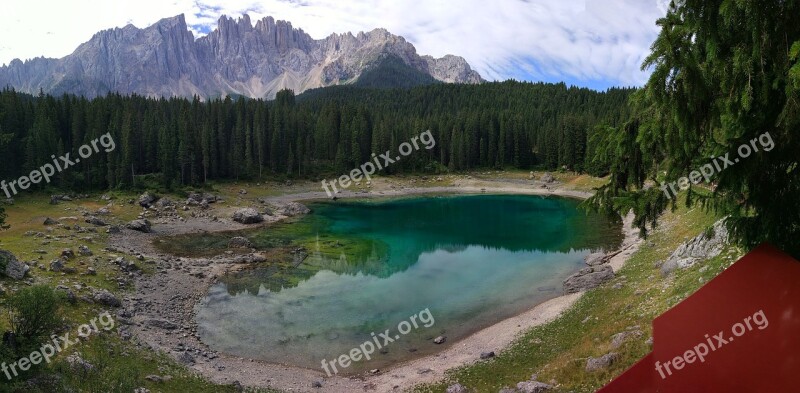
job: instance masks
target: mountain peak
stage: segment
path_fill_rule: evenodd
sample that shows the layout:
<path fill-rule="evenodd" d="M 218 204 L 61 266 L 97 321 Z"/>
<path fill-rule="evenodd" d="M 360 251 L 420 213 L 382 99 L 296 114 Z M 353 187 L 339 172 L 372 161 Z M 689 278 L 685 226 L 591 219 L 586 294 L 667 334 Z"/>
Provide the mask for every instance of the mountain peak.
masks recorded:
<path fill-rule="evenodd" d="M 133 32 L 140 31 L 174 31 L 181 35 L 183 31 L 188 31 L 188 26 L 184 14 L 180 14 L 175 16 L 161 19 L 146 28 L 141 29 L 131 24 L 126 25 L 123 29 L 116 28 L 113 31 L 122 30 Z"/>
<path fill-rule="evenodd" d="M 441 81 L 453 83 L 479 83 L 483 80 L 461 57 L 450 56 L 440 59 L 418 55 L 415 48 L 402 37 L 391 34 L 387 29 L 379 28 L 367 32 L 335 34 L 316 41 L 301 29 L 293 27 L 291 23 L 268 16 L 256 21 L 254 26 L 249 15 L 245 14 L 238 18 L 220 16 L 217 28 L 207 35 L 196 39 L 188 28 L 184 14 L 172 17 L 162 19 L 148 27 L 141 29 L 131 25 L 99 32 L 69 55 L 61 59 L 44 59 L 22 63 L 16 62 L 0 68 L 0 86 L 10 86 L 20 91 L 36 94 L 40 89 L 53 94 L 70 93 L 91 97 L 114 92 L 152 96 L 215 97 L 233 94 L 257 98 L 272 98 L 280 89 L 289 88 L 299 93 L 308 89 L 355 81 L 371 65 L 388 56 L 396 58 L 407 66 Z"/>

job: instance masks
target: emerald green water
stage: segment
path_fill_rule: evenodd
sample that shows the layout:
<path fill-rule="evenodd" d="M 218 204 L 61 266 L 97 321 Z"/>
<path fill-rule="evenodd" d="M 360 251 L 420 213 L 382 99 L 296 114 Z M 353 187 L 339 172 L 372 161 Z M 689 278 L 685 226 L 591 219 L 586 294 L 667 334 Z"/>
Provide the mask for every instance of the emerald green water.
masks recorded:
<path fill-rule="evenodd" d="M 474 332 L 561 294 L 563 279 L 583 266 L 582 258 L 592 250 L 616 248 L 621 240 L 621 228 L 596 215 L 586 215 L 575 200 L 551 197 L 478 195 L 474 196 L 422 197 L 387 201 L 322 203 L 311 205 L 314 213 L 287 227 L 268 228 L 248 236 L 258 245 L 271 244 L 292 225 L 310 233 L 298 237 L 297 244 L 305 246 L 311 254 L 303 263 L 277 269 L 272 265 L 231 275 L 210 289 L 209 294 L 195 307 L 199 335 L 211 348 L 244 357 L 320 370 L 322 358 L 331 361 L 390 328 L 390 337 L 400 336 L 367 361 L 363 359 L 345 369 L 339 368 L 340 374 L 356 373 L 432 353 Z M 428 308 L 435 322 L 429 328 L 420 323 L 406 335 L 397 334 L 398 324 Z M 445 346 L 432 344 L 433 338 L 442 334 L 448 337 Z M 293 244 L 285 238 L 282 244 Z"/>

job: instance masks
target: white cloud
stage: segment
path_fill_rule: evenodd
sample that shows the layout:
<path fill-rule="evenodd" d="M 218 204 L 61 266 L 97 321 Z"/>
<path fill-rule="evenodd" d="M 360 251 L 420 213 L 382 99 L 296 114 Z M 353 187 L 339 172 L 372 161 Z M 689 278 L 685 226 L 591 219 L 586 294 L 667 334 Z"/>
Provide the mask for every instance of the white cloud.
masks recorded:
<path fill-rule="evenodd" d="M 267 16 L 290 21 L 316 38 L 322 38 L 334 32 L 365 31 L 380 27 L 403 36 L 415 45 L 420 53 L 441 56 L 451 54 L 463 56 L 487 79 L 503 79 L 514 77 L 532 80 L 606 81 L 612 84 L 641 85 L 648 75 L 638 69 L 657 33 L 655 21 L 665 13 L 665 0 L 499 0 L 491 2 L 484 0 L 437 0 L 417 1 L 375 0 L 353 1 L 329 0 L 70 0 L 18 0 L 6 5 L 0 20 L 0 36 L 4 37 L 0 50 L 0 65 L 15 58 L 64 57 L 99 30 L 131 24 L 141 27 L 147 26 L 162 18 L 183 13 L 196 36 L 214 28 L 218 17 L 223 14 L 237 17 L 246 12 L 253 21 Z"/>

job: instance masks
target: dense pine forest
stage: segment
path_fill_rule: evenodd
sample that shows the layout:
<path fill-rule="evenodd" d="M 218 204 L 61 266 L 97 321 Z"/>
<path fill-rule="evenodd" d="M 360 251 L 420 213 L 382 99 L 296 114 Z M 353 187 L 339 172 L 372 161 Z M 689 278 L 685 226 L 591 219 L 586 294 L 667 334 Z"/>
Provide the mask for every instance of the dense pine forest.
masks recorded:
<path fill-rule="evenodd" d="M 370 159 L 371 154 L 397 149 L 398 145 L 429 129 L 437 141 L 435 149 L 420 151 L 386 169 L 387 173 L 456 171 L 477 168 L 557 168 L 601 174 L 608 170 L 607 164 L 587 164 L 595 149 L 593 133 L 605 131 L 597 125 L 618 125 L 629 116 L 627 102 L 631 89 L 613 89 L 603 93 L 557 84 L 507 82 L 476 85 L 434 85 L 403 89 L 370 89 L 355 87 L 324 88 L 295 97 L 291 91 L 283 91 L 272 101 L 224 98 L 205 102 L 198 99 L 160 99 L 114 95 L 90 100 L 73 96 L 53 97 L 41 94 L 37 98 L 9 90 L 0 92 L 0 151 L 5 163 L 0 169 L 0 178 L 11 180 L 53 160 L 50 156 L 76 151 L 82 145 L 110 131 L 116 143 L 116 150 L 108 154 L 98 154 L 61 173 L 50 185 L 39 186 L 78 190 L 141 187 L 144 182 L 170 188 L 201 184 L 213 180 L 278 178 L 306 178 L 347 171 Z"/>

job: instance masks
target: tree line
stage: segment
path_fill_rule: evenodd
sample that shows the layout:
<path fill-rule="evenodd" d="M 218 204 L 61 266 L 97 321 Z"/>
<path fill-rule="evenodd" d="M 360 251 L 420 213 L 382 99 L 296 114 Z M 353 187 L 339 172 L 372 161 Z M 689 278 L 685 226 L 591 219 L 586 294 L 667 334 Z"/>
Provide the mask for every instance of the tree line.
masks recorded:
<path fill-rule="evenodd" d="M 389 151 L 418 134 L 430 129 L 437 143 L 434 149 L 417 152 L 385 170 L 389 173 L 458 171 L 479 168 L 565 168 L 573 171 L 606 172 L 607 166 L 586 162 L 596 148 L 591 142 L 596 124 L 618 124 L 629 115 L 626 103 L 632 89 L 612 89 L 604 93 L 558 84 L 508 82 L 477 85 L 435 85 L 404 89 L 367 89 L 347 86 L 321 89 L 298 96 L 286 90 L 270 101 L 226 97 L 205 102 L 198 99 L 159 99 L 114 94 L 90 100 L 75 96 L 25 95 L 6 88 L 0 94 L 0 154 L 5 161 L 0 170 L 0 178 L 11 179 L 24 175 L 65 152 L 75 153 L 80 146 L 110 131 L 118 147 L 113 153 L 96 155 L 57 175 L 49 186 L 75 190 L 127 189 L 146 181 L 167 189 L 219 180 L 251 180 L 271 178 L 306 178 L 347 171 L 371 158 L 371 154 Z"/>

